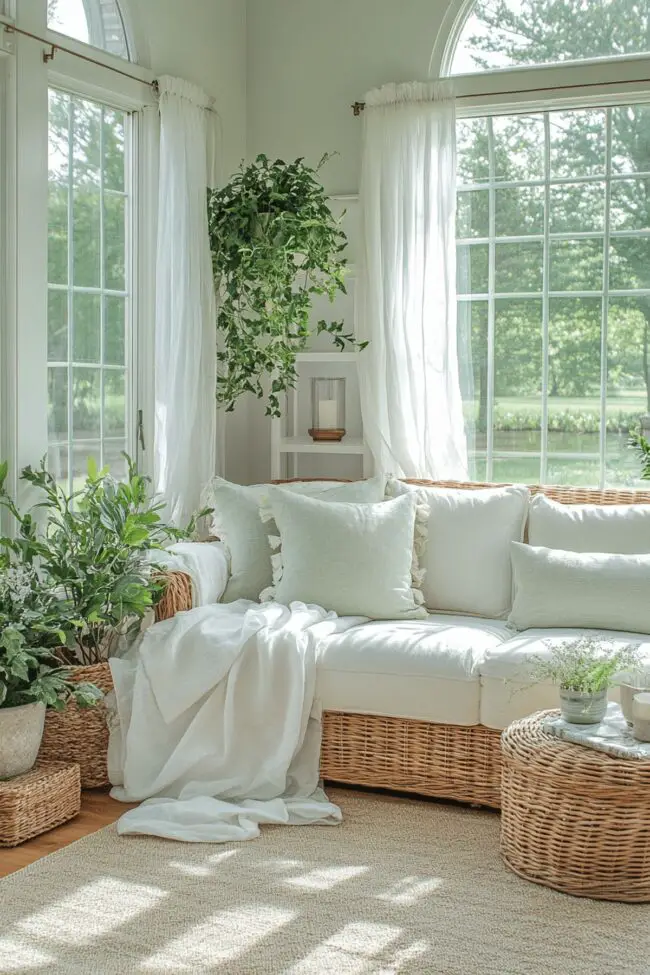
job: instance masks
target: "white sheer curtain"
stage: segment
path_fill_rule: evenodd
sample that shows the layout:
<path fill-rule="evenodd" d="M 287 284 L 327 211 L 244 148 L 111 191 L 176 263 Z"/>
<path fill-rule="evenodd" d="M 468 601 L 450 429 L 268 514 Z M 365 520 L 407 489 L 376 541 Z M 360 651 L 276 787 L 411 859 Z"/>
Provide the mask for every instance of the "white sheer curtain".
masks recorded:
<path fill-rule="evenodd" d="M 207 220 L 207 190 L 214 168 L 213 116 L 209 111 L 210 98 L 199 88 L 175 77 L 159 77 L 160 143 L 160 162 L 156 278 L 155 361 L 155 487 L 167 503 L 166 517 L 176 525 L 184 524 L 199 506 L 201 491 L 215 472 L 216 438 L 216 309 Z"/>
<path fill-rule="evenodd" d="M 357 332 L 359 340 L 369 340 L 369 347 L 359 355 L 359 372 L 364 433 L 378 469 L 402 476 L 442 479 L 467 478 L 467 453 L 459 379 L 456 330 L 455 249 L 455 105 L 445 82 L 390 85 L 368 92 L 365 102 L 360 203 L 362 243 L 358 297 Z"/>

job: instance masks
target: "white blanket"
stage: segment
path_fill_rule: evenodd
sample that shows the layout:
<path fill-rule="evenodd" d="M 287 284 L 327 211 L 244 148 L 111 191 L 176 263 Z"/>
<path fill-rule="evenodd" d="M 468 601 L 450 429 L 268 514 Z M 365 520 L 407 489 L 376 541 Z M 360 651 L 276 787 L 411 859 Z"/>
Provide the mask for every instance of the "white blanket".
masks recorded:
<path fill-rule="evenodd" d="M 318 607 L 295 603 L 289 607 L 241 600 L 233 603 L 203 606 L 150 627 L 128 659 L 111 659 L 118 717 L 110 734 L 109 769 L 114 786 L 112 796 L 123 801 L 147 800 L 118 820 L 119 833 L 145 833 L 189 841 L 216 842 L 249 839 L 259 835 L 259 823 L 337 823 L 342 815 L 319 788 L 320 712 L 314 697 L 318 643 L 324 637 L 359 623 L 359 619 L 340 619 Z"/>

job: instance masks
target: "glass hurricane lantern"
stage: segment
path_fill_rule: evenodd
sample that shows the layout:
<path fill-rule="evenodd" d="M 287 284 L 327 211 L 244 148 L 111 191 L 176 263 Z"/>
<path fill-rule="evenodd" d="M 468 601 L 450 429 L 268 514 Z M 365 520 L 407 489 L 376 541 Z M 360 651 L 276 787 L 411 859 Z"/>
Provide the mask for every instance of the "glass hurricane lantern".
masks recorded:
<path fill-rule="evenodd" d="M 346 433 L 345 426 L 345 378 L 333 378 L 313 377 L 312 382 L 312 427 L 307 431 L 315 442 L 340 442 Z"/>

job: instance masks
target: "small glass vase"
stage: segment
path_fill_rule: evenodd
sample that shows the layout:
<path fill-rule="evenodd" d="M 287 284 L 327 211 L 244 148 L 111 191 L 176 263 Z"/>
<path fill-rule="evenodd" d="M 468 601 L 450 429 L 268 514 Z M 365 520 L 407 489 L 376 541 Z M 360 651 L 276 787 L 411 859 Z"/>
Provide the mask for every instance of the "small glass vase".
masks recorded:
<path fill-rule="evenodd" d="M 587 692 L 580 692 L 560 687 L 560 706 L 562 718 L 566 721 L 573 724 L 599 724 L 603 719 L 607 710 L 607 689 L 595 693 Z"/>

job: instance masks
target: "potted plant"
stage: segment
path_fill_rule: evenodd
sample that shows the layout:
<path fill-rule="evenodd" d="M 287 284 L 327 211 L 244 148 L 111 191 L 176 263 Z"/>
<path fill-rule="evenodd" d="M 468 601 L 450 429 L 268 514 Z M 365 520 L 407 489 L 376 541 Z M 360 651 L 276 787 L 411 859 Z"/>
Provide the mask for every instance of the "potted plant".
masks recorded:
<path fill-rule="evenodd" d="M 74 622 L 56 651 L 59 665 L 67 668 L 65 677 L 71 685 L 92 683 L 104 694 L 113 689 L 108 659 L 126 649 L 165 590 L 164 578 L 154 568 L 148 554 L 172 541 L 189 537 L 195 530 L 196 518 L 184 529 L 171 528 L 162 521 L 163 504 L 150 497 L 149 479 L 139 474 L 128 456 L 128 476 L 125 482 L 114 481 L 107 468 L 98 471 L 93 460 L 88 461 L 88 477 L 80 489 L 68 495 L 41 463 L 38 469 L 27 467 L 21 473 L 21 479 L 39 492 L 39 501 L 23 514 L 6 490 L 7 464 L 0 465 L 0 506 L 9 512 L 16 523 L 16 535 L 0 537 L 0 548 L 27 568 L 38 567 L 39 578 L 56 596 Z M 74 693 L 68 707 L 46 717 L 41 757 L 78 762 L 84 788 L 107 784 L 106 755 L 108 736 L 105 709 L 101 706 L 88 713 L 77 708 L 78 695 Z"/>
<path fill-rule="evenodd" d="M 34 765 L 42 739 L 46 708 L 60 712 L 71 698 L 81 707 L 91 707 L 102 694 L 91 683 L 70 681 L 70 669 L 63 666 L 56 649 L 68 640 L 75 627 L 70 608 L 41 578 L 35 568 L 12 562 L 9 553 L 0 554 L 0 780 L 25 773 Z"/>
<path fill-rule="evenodd" d="M 318 321 L 312 329 L 310 318 L 314 296 L 327 296 L 332 302 L 338 293 L 345 293 L 346 260 L 341 256 L 347 242 L 339 221 L 333 216 L 318 173 L 329 157 L 325 155 L 314 170 L 300 158 L 290 163 L 270 160 L 261 153 L 253 163 L 241 167 L 225 186 L 208 194 L 208 222 L 216 289 L 220 300 L 217 324 L 219 345 L 217 399 L 230 412 L 239 396 L 248 391 L 260 399 L 267 395 L 266 415 L 280 416 L 280 394 L 296 385 L 296 355 L 306 348 L 312 331 L 329 334 L 337 348 L 344 350 L 349 343 L 361 349 L 368 343 L 356 343 L 353 334 L 345 332 L 344 321 Z"/>
<path fill-rule="evenodd" d="M 606 714 L 608 689 L 617 683 L 616 675 L 635 667 L 638 661 L 639 645 L 631 644 L 617 647 L 610 643 L 589 637 L 581 637 L 560 643 L 547 642 L 550 652 L 549 656 L 531 658 L 531 676 L 534 681 L 547 681 L 559 686 L 560 708 L 562 716 L 568 722 L 578 724 L 598 724 Z"/>

